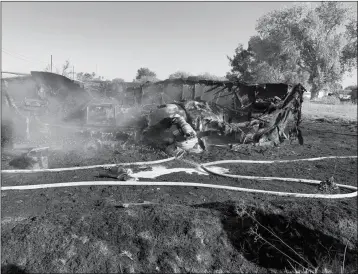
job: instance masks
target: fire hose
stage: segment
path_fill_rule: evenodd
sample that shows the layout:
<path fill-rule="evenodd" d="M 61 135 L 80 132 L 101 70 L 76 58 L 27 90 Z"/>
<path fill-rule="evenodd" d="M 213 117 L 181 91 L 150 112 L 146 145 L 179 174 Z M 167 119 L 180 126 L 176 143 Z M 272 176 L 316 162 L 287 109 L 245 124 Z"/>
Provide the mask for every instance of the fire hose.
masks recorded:
<path fill-rule="evenodd" d="M 26 170 L 22 169 L 16 170 L 3 170 L 0 172 L 6 174 L 15 173 L 34 173 L 55 172 L 62 172 L 66 171 L 83 170 L 90 169 L 103 168 L 107 168 L 119 166 L 141 165 L 153 165 L 168 162 L 176 159 L 176 157 L 170 157 L 165 159 L 152 161 L 142 162 L 125 163 L 115 164 L 94 165 L 88 166 L 71 167 L 65 168 L 44 169 L 40 169 Z"/>
<path fill-rule="evenodd" d="M 256 193 L 269 194 L 273 195 L 300 198 L 314 198 L 335 199 L 339 199 L 357 197 L 357 187 L 343 184 L 336 184 L 341 188 L 349 190 L 355 190 L 355 192 L 340 194 L 312 194 L 300 193 L 282 192 L 262 190 L 220 185 L 196 183 L 192 182 L 151 182 L 139 181 L 135 182 L 99 181 L 83 181 L 81 182 L 68 182 L 48 184 L 17 186 L 7 186 L 1 187 L 1 191 L 10 190 L 27 190 L 51 188 L 78 186 L 102 186 L 106 185 L 117 186 L 171 186 L 198 187 L 236 191 L 252 193 Z M 207 172 L 219 176 L 241 179 L 247 179 L 267 181 L 269 180 L 289 182 L 304 183 L 309 184 L 318 185 L 322 182 L 318 180 L 313 180 L 292 178 L 270 177 L 235 175 L 225 174 L 213 171 L 206 167 L 217 164 L 230 163 L 241 163 L 262 164 L 283 163 L 303 161 L 315 161 L 327 159 L 356 159 L 358 156 L 329 156 L 327 157 L 323 157 L 303 159 L 287 160 L 256 161 L 254 160 L 226 160 L 211 162 L 200 164 L 183 160 L 203 169 Z M 122 165 L 127 165 L 156 164 L 174 160 L 176 157 L 171 157 L 163 160 L 148 162 L 140 162 L 117 164 L 104 165 L 88 166 L 56 169 L 34 170 L 3 170 L 2 173 L 24 173 L 47 172 L 55 172 L 102 167 L 110 167 Z"/>

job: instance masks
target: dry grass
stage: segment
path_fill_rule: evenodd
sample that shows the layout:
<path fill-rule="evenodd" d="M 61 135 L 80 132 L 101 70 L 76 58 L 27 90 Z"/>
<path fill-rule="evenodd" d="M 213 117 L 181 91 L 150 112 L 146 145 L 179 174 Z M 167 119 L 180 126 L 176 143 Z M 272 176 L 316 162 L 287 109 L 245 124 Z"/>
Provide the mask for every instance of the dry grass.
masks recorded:
<path fill-rule="evenodd" d="M 334 96 L 324 96 L 324 97 L 316 99 L 317 100 L 313 100 L 313 102 L 322 103 L 320 104 L 337 105 L 343 104 L 342 103 L 338 97 Z"/>
<path fill-rule="evenodd" d="M 245 205 L 245 202 L 241 202 L 241 204 L 236 207 L 236 214 L 240 217 L 247 216 L 254 221 L 255 225 L 250 228 L 250 235 L 253 235 L 255 237 L 255 241 L 261 241 L 265 244 L 270 246 L 287 258 L 287 262 L 291 265 L 291 269 L 284 268 L 286 269 L 282 273 L 289 274 L 296 274 L 300 273 L 307 274 L 319 274 L 317 273 L 328 274 L 337 273 L 342 274 L 353 273 L 351 266 L 348 271 L 345 268 L 346 253 L 349 241 L 354 234 L 352 232 L 350 238 L 345 246 L 343 260 L 341 261 L 336 258 L 332 259 L 328 253 L 327 257 L 318 259 L 318 266 L 313 266 L 304 256 L 294 249 L 268 227 L 262 224 L 257 220 L 255 216 L 257 212 L 248 210 Z M 279 243 L 279 242 L 284 244 L 280 248 L 284 247 L 288 250 L 290 250 L 296 255 L 300 262 L 294 259 L 289 255 L 282 248 L 282 250 L 274 243 Z M 269 232 L 273 238 L 270 239 L 270 241 L 258 232 L 258 227 L 260 227 Z M 279 241 L 273 241 L 274 238 Z M 296 263 L 295 267 L 292 263 Z"/>
<path fill-rule="evenodd" d="M 350 121 L 357 121 L 357 104 L 342 104 L 332 105 L 322 104 L 308 101 L 303 103 L 302 109 L 303 117 L 308 118 L 314 119 L 319 118 L 340 119 Z"/>
<path fill-rule="evenodd" d="M 221 220 L 207 209 L 199 209 L 176 205 L 137 207 L 122 209 L 102 204 L 88 214 L 72 211 L 62 211 L 61 215 L 51 213 L 37 217 L 32 217 L 16 224 L 8 222 L 2 231 L 2 244 L 3 248 L 1 253 L 2 273 L 15 273 L 15 271 L 6 271 L 5 266 L 14 265 L 28 273 L 144 273 L 153 273 L 157 272 L 170 273 L 256 273 L 263 270 L 244 258 L 230 245 L 230 241 L 222 229 Z"/>

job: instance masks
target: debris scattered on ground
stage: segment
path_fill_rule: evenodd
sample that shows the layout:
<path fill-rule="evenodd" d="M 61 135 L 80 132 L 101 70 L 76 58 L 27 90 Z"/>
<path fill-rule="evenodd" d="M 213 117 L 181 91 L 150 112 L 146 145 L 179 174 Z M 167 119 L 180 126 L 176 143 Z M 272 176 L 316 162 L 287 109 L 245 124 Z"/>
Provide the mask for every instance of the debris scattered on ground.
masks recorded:
<path fill-rule="evenodd" d="M 99 173 L 98 177 L 103 178 L 110 178 L 117 179 L 121 181 L 136 181 L 139 179 L 129 176 L 134 173 L 133 172 L 132 169 L 128 168 L 120 167 L 114 167 L 110 168 L 104 168 L 105 171 Z"/>
<path fill-rule="evenodd" d="M 48 167 L 48 153 L 49 147 L 42 147 L 38 148 L 35 148 L 29 149 L 29 151 L 21 154 L 20 156 L 15 156 L 15 158 L 9 162 L 9 165 L 16 168 L 23 169 L 47 169 Z M 12 151 L 13 156 L 14 155 L 18 154 L 17 153 L 16 151 Z"/>
<path fill-rule="evenodd" d="M 339 188 L 337 184 L 336 184 L 333 176 L 331 177 L 325 181 L 323 181 L 319 184 L 318 188 L 320 191 L 328 193 L 335 192 L 340 189 Z"/>
<path fill-rule="evenodd" d="M 150 201 L 144 201 L 141 203 L 126 203 L 120 204 L 121 207 L 126 208 L 127 208 L 131 206 L 143 206 L 148 205 L 155 204 L 157 203 L 148 202 Z"/>

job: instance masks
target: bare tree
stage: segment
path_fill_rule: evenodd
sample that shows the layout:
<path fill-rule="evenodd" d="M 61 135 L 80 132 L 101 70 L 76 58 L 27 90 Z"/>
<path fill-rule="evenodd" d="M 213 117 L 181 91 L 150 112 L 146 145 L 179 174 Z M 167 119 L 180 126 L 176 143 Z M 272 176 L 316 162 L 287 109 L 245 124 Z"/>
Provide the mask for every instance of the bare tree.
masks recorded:
<path fill-rule="evenodd" d="M 66 60 L 62 67 L 62 71 L 61 75 L 66 76 L 64 77 L 68 77 L 69 75 L 68 69 L 70 68 L 70 62 L 67 60 Z"/>
<path fill-rule="evenodd" d="M 51 72 L 51 66 L 49 63 L 44 69 L 45 72 Z"/>

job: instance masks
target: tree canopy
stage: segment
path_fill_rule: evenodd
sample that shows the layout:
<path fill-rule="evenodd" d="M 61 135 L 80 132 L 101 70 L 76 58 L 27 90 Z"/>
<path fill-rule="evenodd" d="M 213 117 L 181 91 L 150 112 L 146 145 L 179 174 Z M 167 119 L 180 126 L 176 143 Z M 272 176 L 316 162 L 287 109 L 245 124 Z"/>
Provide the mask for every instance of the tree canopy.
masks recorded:
<path fill-rule="evenodd" d="M 170 76 L 169 74 L 169 79 L 186 79 L 190 76 L 194 76 L 191 73 L 183 71 L 178 71 L 174 73 L 173 72 Z"/>
<path fill-rule="evenodd" d="M 78 72 L 76 75 L 76 79 L 82 81 L 86 81 L 93 80 L 95 77 L 95 73 L 93 72 L 94 73 L 90 73 Z"/>
<path fill-rule="evenodd" d="M 156 77 L 156 73 L 152 71 L 148 68 L 141 68 L 139 69 L 138 69 L 136 77 L 137 80 L 141 79 L 143 76 L 147 76 Z"/>
<path fill-rule="evenodd" d="M 203 80 L 209 80 L 220 81 L 227 80 L 227 78 L 219 76 L 214 75 L 207 72 L 197 75 L 196 76 L 188 72 L 182 71 L 177 71 L 169 76 L 169 79 L 187 79 L 187 78 L 192 76 Z"/>
<path fill-rule="evenodd" d="M 86 72 L 79 72 L 77 73 L 76 74 L 76 78 L 77 80 L 85 82 L 85 81 L 96 80 L 102 80 L 105 78 L 102 76 L 96 75 L 96 73 L 94 72 L 90 73 Z M 105 80 L 108 81 L 110 80 Z"/>
<path fill-rule="evenodd" d="M 121 78 L 116 78 L 112 80 L 112 82 L 117 84 L 118 82 L 118 84 L 126 82 L 125 81 L 125 80 Z"/>
<path fill-rule="evenodd" d="M 133 82 L 142 83 L 151 82 L 155 82 L 159 81 L 156 76 L 156 73 L 152 71 L 148 68 L 143 68 L 138 69 L 136 77 L 133 81 Z"/>
<path fill-rule="evenodd" d="M 225 77 L 214 75 L 210 73 L 206 72 L 205 73 L 197 75 L 196 77 L 200 78 L 198 79 L 207 80 L 220 81 L 224 81 L 228 79 Z"/>
<path fill-rule="evenodd" d="M 256 28 L 257 35 L 250 38 L 247 49 L 245 49 L 241 43 L 236 49 L 233 57 L 228 57 L 232 68 L 226 76 L 230 79 L 235 78 L 250 83 L 268 82 L 301 83 L 312 89 L 312 97 L 316 96 L 319 90 L 325 87 L 331 87 L 342 79 L 344 73 L 356 66 L 357 50 L 357 21 L 343 4 L 339 2 L 323 2 L 314 7 L 307 3 L 295 5 L 292 7 L 274 11 L 263 16 L 258 20 Z"/>

